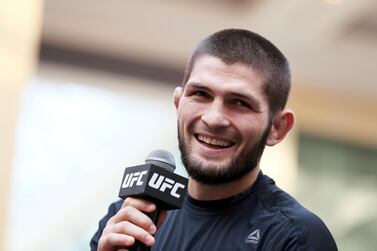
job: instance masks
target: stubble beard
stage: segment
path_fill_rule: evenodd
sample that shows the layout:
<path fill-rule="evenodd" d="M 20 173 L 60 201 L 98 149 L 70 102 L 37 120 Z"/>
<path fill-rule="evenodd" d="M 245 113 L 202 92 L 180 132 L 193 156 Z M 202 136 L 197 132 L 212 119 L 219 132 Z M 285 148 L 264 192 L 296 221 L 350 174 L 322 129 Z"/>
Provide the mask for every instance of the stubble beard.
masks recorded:
<path fill-rule="evenodd" d="M 184 139 L 180 131 L 180 126 L 178 122 L 178 135 L 179 147 L 181 154 L 181 159 L 189 176 L 198 182 L 203 183 L 201 184 L 215 185 L 227 183 L 239 179 L 256 168 L 259 162 L 264 150 L 271 126 L 271 122 L 269 118 L 269 122 L 263 133 L 258 141 L 252 145 L 246 148 L 236 156 L 232 157 L 229 161 L 221 166 L 206 163 L 191 156 L 191 148 L 185 144 Z"/>

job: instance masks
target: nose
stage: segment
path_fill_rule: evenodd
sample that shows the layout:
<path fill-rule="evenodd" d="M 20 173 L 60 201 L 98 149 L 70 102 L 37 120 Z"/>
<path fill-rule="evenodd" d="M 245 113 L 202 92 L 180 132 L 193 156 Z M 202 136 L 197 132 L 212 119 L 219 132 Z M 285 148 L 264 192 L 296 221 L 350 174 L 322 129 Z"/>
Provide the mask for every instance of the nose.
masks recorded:
<path fill-rule="evenodd" d="M 227 119 L 225 111 L 223 105 L 222 101 L 218 100 L 214 100 L 214 101 L 209 104 L 209 105 L 203 113 L 201 117 L 202 121 L 210 127 L 214 129 L 226 127 L 230 125 L 230 121 Z"/>

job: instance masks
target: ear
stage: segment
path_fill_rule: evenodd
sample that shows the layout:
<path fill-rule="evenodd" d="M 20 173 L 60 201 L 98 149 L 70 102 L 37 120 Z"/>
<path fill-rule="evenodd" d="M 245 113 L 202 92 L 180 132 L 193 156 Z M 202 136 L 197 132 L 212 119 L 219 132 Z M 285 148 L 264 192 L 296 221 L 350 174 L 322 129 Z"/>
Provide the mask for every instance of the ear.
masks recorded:
<path fill-rule="evenodd" d="M 181 96 L 182 96 L 183 88 L 181 87 L 176 87 L 174 91 L 173 98 L 173 102 L 176 108 L 177 110 L 179 105 L 179 104 Z"/>
<path fill-rule="evenodd" d="M 293 126 L 294 124 L 294 113 L 290 110 L 287 109 L 279 112 L 274 116 L 272 126 L 266 143 L 268 146 L 272 146 L 277 144 L 284 139 L 284 138 Z"/>

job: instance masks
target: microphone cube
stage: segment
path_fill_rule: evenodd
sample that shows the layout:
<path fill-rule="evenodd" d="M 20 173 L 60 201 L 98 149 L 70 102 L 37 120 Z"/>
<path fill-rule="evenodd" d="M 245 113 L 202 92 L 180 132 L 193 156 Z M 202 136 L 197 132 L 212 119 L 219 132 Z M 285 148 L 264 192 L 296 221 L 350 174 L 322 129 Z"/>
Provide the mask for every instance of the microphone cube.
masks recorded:
<path fill-rule="evenodd" d="M 148 163 L 141 165 L 126 168 L 123 177 L 119 193 L 120 198 L 124 199 L 130 196 L 133 197 L 140 197 L 151 201 L 168 210 L 173 209 L 181 208 L 182 206 L 187 189 L 188 179 L 156 165 Z"/>

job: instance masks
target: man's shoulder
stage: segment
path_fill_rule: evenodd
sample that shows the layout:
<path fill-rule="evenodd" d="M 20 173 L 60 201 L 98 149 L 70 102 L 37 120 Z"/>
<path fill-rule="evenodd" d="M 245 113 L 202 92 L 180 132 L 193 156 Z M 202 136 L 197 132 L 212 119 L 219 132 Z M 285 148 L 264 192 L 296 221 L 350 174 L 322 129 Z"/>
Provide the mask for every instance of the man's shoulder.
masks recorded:
<path fill-rule="evenodd" d="M 264 184 L 258 190 L 258 197 L 260 201 L 268 211 L 273 211 L 281 217 L 285 218 L 290 221 L 299 224 L 304 223 L 308 223 L 314 221 L 321 221 L 319 217 L 299 203 L 295 198 L 277 186 L 273 180 L 265 174 L 264 177 Z"/>
<path fill-rule="evenodd" d="M 270 218 L 274 218 L 274 221 L 280 228 L 279 232 L 287 238 L 297 239 L 295 240 L 305 246 L 308 243 L 312 244 L 318 242 L 326 244 L 327 249 L 330 245 L 332 248 L 326 250 L 336 250 L 335 242 L 329 230 L 321 218 L 302 205 L 294 198 L 286 192 L 276 186 L 273 180 L 267 176 L 263 178 L 267 181 L 258 191 L 258 197 L 266 211 L 270 213 Z"/>

